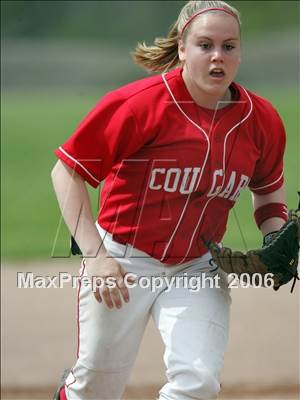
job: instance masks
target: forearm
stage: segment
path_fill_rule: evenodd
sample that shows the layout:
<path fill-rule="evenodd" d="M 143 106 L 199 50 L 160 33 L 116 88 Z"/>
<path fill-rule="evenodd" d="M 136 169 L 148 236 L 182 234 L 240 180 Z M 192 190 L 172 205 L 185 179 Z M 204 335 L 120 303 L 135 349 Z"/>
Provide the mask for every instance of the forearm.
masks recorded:
<path fill-rule="evenodd" d="M 283 185 L 282 187 L 275 191 L 271 193 L 264 195 L 259 195 L 252 193 L 253 204 L 254 210 L 256 210 L 261 207 L 267 204 L 274 203 L 279 203 L 286 204 L 286 198 L 285 189 Z M 279 230 L 284 224 L 286 220 L 280 217 L 273 217 L 264 221 L 259 228 L 264 236 L 270 232 Z"/>
<path fill-rule="evenodd" d="M 59 160 L 53 169 L 51 175 L 54 188 L 63 218 L 71 234 L 76 240 L 84 256 L 95 256 L 100 253 L 105 251 L 100 237 L 95 225 L 91 207 L 91 203 L 84 180 L 76 173 L 62 162 Z"/>
<path fill-rule="evenodd" d="M 286 221 L 281 218 L 271 218 L 267 220 L 261 225 L 260 229 L 263 235 L 264 236 L 269 233 L 272 232 L 277 231 L 283 226 Z"/>

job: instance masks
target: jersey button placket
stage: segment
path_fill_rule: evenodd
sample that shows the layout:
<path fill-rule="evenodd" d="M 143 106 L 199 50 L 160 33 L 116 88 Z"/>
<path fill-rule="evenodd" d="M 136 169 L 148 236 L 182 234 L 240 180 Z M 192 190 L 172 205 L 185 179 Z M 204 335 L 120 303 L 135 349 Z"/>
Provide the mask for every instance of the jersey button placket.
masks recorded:
<path fill-rule="evenodd" d="M 214 141 L 217 143 L 221 143 L 222 140 L 221 135 L 220 133 L 215 133 L 214 137 Z"/>
<path fill-rule="evenodd" d="M 222 158 L 223 152 L 222 137 L 220 133 L 219 132 L 215 132 L 213 137 L 214 147 L 214 152 L 216 159 L 215 163 L 214 164 L 215 168 L 220 169 L 222 168 Z"/>

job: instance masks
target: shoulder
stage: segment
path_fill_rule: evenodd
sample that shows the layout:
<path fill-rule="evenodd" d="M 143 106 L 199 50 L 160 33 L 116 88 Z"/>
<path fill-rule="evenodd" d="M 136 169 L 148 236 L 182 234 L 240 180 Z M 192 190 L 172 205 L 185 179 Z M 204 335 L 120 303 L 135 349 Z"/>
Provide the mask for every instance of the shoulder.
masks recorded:
<path fill-rule="evenodd" d="M 118 118 L 122 119 L 134 117 L 143 110 L 149 108 L 155 108 L 150 106 L 158 103 L 158 101 L 161 97 L 164 85 L 163 80 L 161 75 L 157 75 L 135 81 L 108 92 L 101 97 L 87 116 L 87 120 L 95 117 L 110 118 L 116 113 L 118 113 Z"/>
<path fill-rule="evenodd" d="M 278 147 L 284 148 L 286 140 L 286 134 L 284 125 L 278 112 L 271 102 L 265 98 L 253 92 L 246 89 L 241 86 L 237 85 L 242 99 L 246 99 L 251 105 L 252 110 L 251 117 L 249 120 L 249 128 L 252 137 L 257 146 L 261 148 L 265 148 L 269 151 L 278 151 Z"/>
<path fill-rule="evenodd" d="M 256 120 L 263 124 L 273 123 L 271 124 L 277 123 L 282 124 L 281 118 L 277 110 L 271 102 L 267 99 L 254 92 L 251 91 L 241 86 L 242 85 L 235 84 L 238 89 L 241 94 L 242 92 L 242 97 L 246 96 L 251 103 L 253 116 Z"/>
<path fill-rule="evenodd" d="M 133 117 L 139 129 L 149 133 L 150 134 L 157 131 L 162 122 L 165 113 L 170 103 L 169 95 L 162 73 L 139 80 L 137 80 L 108 93 L 102 100 L 112 106 L 110 109 L 115 109 L 118 113 L 122 112 L 127 116 Z M 173 74 L 168 74 L 170 80 L 172 75 Z"/>
<path fill-rule="evenodd" d="M 155 109 L 156 113 L 164 111 L 169 99 L 169 94 L 166 85 L 166 81 L 175 87 L 180 86 L 180 68 L 176 68 L 165 74 L 158 74 L 134 81 L 108 93 L 104 98 L 109 101 L 126 103 L 128 105 L 137 112 L 151 109 Z"/>
<path fill-rule="evenodd" d="M 146 98 L 148 101 L 151 97 L 155 98 L 164 88 L 164 83 L 161 75 L 156 75 L 137 80 L 132 82 L 107 93 L 104 98 L 108 100 L 110 99 L 116 101 L 118 100 L 124 102 L 133 103 L 138 102 Z"/>

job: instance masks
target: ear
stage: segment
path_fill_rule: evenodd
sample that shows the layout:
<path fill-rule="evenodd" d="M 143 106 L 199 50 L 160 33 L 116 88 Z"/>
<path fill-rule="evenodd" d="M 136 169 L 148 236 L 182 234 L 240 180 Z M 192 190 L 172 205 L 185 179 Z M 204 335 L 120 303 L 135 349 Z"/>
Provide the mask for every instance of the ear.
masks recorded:
<path fill-rule="evenodd" d="M 179 39 L 178 44 L 178 52 L 179 60 L 182 62 L 184 62 L 186 59 L 185 47 L 184 43 L 182 39 Z"/>

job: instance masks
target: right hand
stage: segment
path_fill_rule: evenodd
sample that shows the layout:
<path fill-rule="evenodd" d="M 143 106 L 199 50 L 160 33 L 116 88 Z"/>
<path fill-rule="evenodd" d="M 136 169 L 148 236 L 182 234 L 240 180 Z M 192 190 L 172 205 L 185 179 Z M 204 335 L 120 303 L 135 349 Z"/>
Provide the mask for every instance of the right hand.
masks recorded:
<path fill-rule="evenodd" d="M 124 282 L 124 278 L 127 273 L 121 265 L 112 257 L 105 252 L 93 258 L 85 258 L 85 261 L 88 275 L 92 283 L 96 283 L 99 287 L 92 287 L 95 298 L 98 302 L 104 302 L 110 310 L 115 307 L 120 308 L 122 307 L 122 298 L 127 304 L 129 301 L 129 292 Z M 105 280 L 108 278 L 113 278 L 113 282 L 115 283 L 114 287 L 109 287 L 105 285 Z M 135 277 L 128 277 L 128 283 L 135 283 Z"/>

